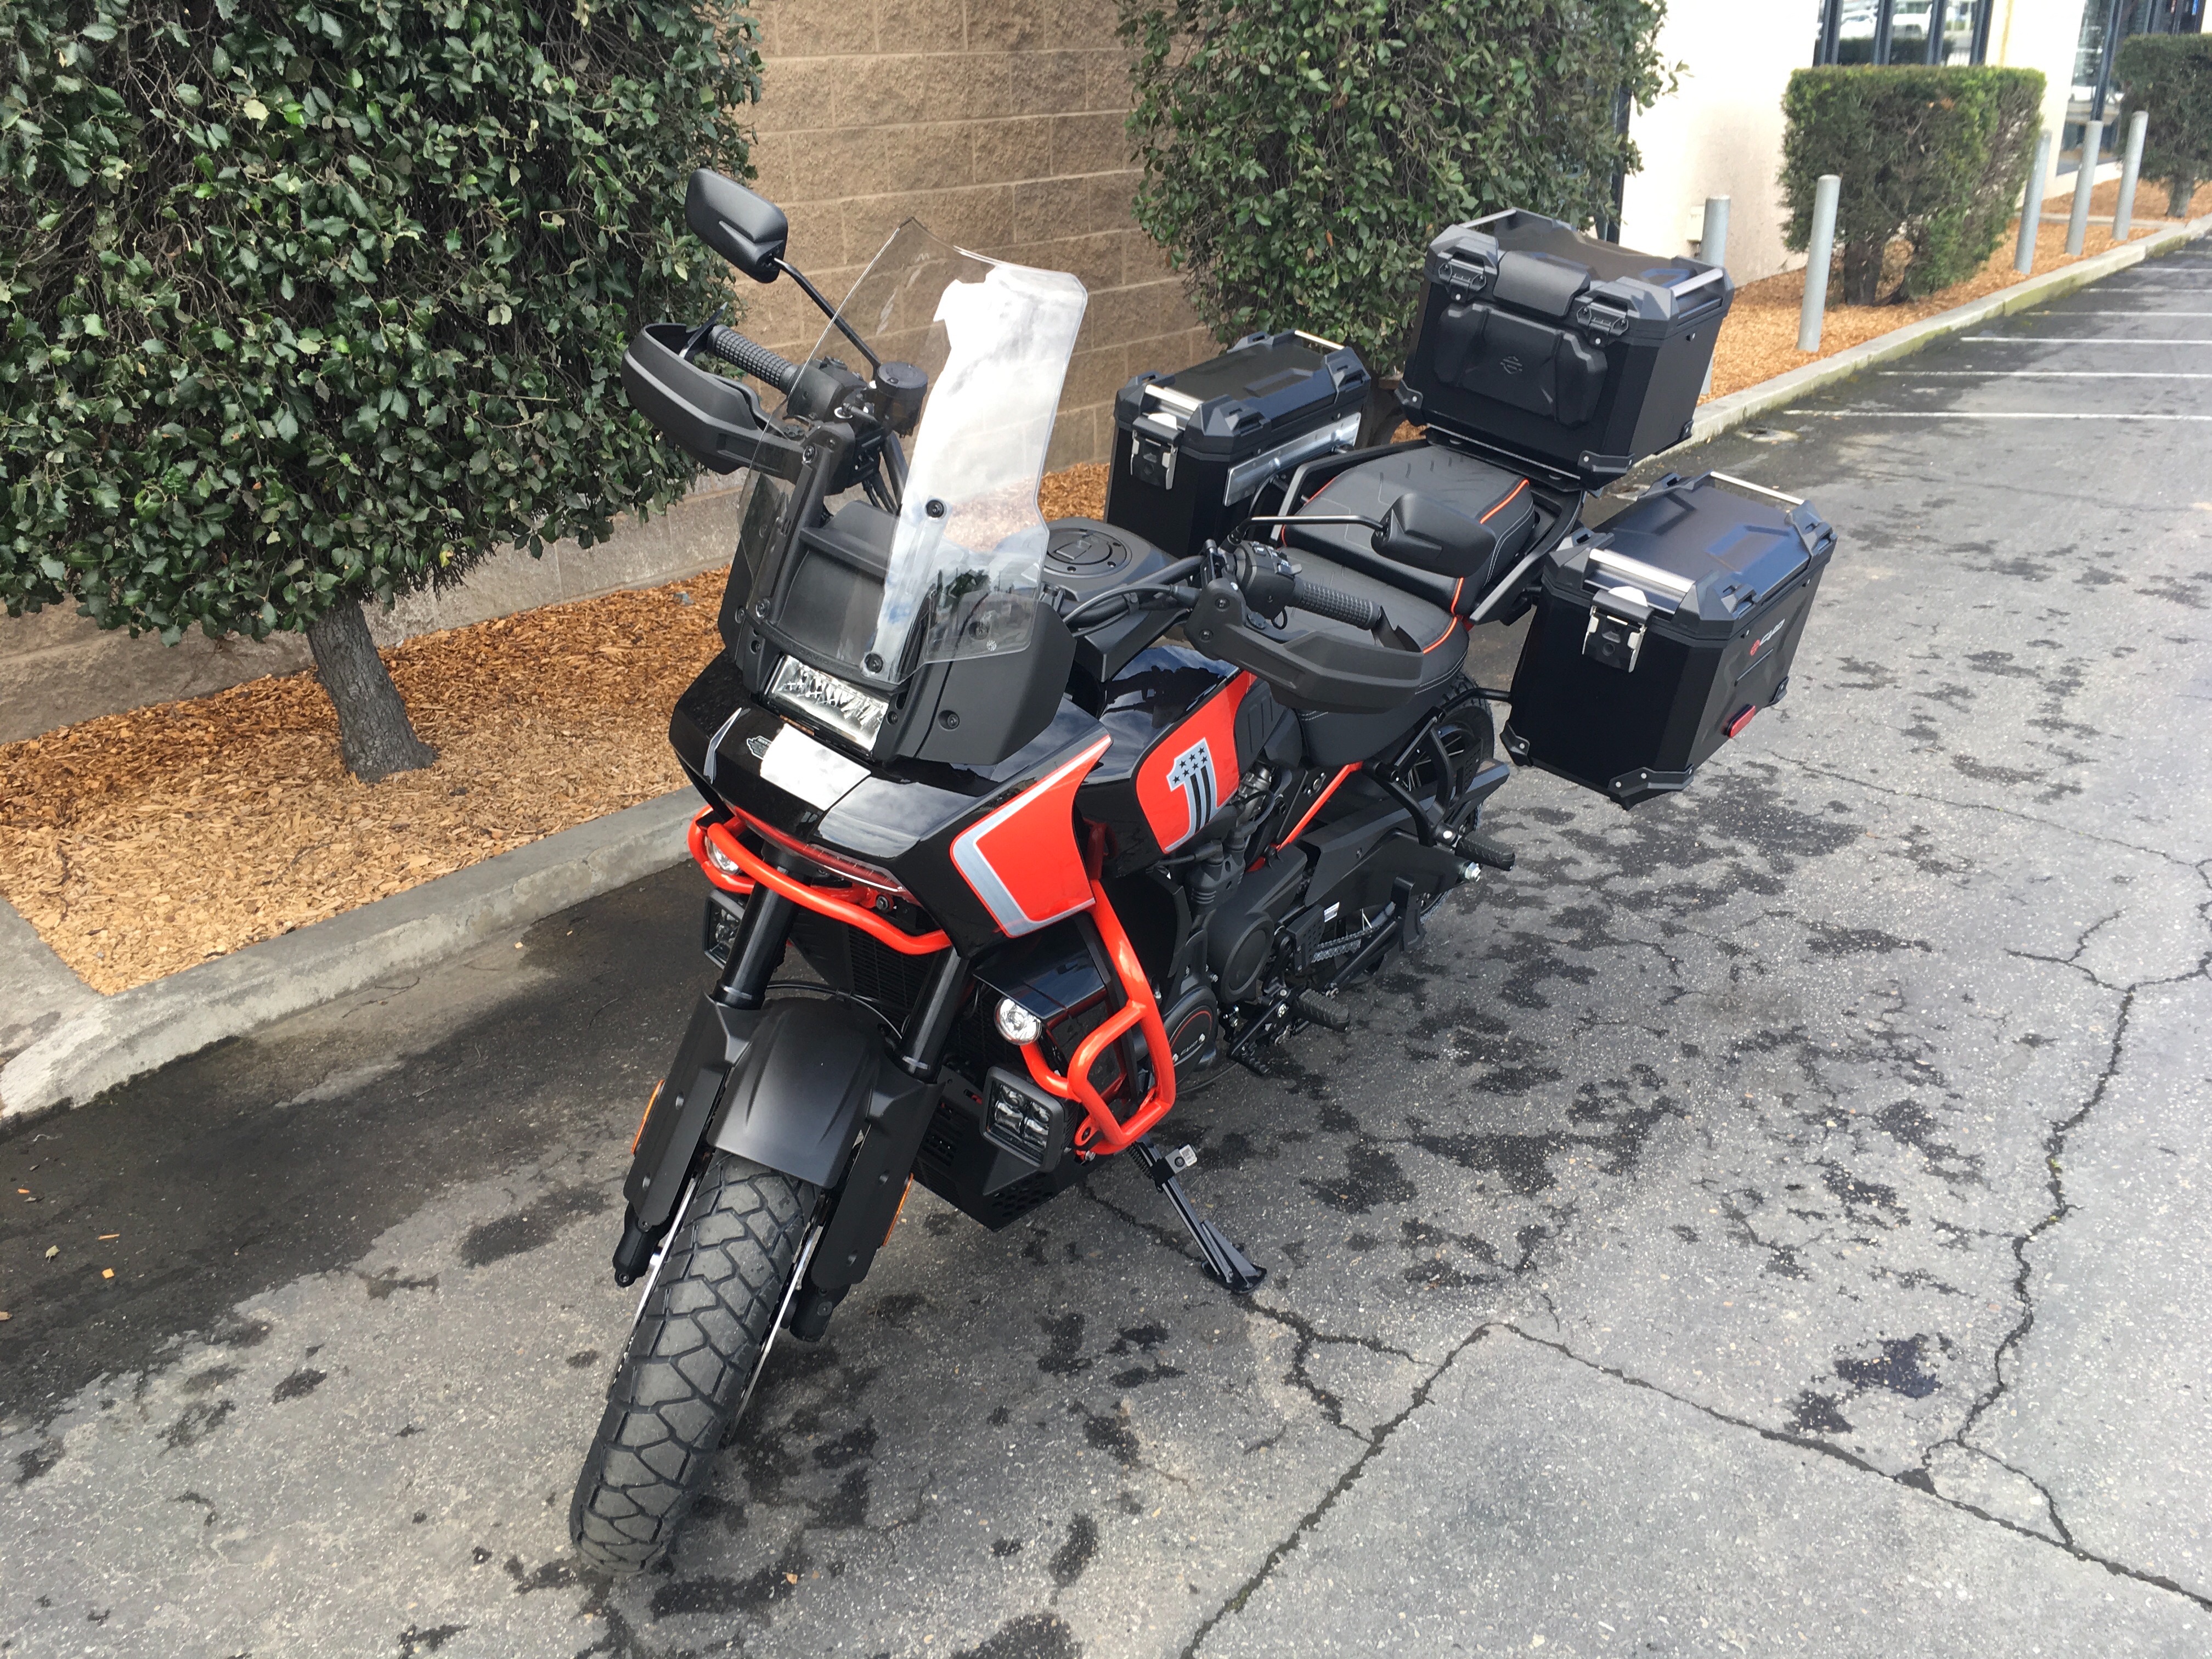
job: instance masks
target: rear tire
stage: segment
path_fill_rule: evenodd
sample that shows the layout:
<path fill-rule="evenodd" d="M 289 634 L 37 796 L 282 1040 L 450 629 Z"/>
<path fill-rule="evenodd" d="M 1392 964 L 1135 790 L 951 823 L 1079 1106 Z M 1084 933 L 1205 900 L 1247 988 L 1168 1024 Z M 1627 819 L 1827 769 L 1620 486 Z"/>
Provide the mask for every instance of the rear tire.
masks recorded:
<path fill-rule="evenodd" d="M 744 1159 L 719 1151 L 711 1156 L 670 1239 L 618 1370 L 572 1500 L 569 1532 L 580 1554 L 593 1565 L 622 1573 L 642 1569 L 665 1554 L 738 1413 L 775 1327 L 819 1195 L 817 1188 Z"/>

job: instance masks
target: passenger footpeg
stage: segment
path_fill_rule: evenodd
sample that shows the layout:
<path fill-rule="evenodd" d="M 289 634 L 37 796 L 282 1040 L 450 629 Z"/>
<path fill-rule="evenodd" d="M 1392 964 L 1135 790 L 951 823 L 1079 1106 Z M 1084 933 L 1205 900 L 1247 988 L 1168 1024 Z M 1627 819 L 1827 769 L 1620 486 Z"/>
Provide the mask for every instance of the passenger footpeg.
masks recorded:
<path fill-rule="evenodd" d="M 1195 1241 L 1210 1273 L 1231 1291 L 1247 1294 L 1257 1289 L 1267 1277 L 1267 1270 L 1250 1262 L 1218 1227 L 1198 1216 L 1180 1186 L 1178 1174 L 1195 1164 L 1198 1156 L 1188 1146 L 1164 1155 L 1146 1137 L 1127 1149 L 1154 1183 L 1164 1193 Z"/>

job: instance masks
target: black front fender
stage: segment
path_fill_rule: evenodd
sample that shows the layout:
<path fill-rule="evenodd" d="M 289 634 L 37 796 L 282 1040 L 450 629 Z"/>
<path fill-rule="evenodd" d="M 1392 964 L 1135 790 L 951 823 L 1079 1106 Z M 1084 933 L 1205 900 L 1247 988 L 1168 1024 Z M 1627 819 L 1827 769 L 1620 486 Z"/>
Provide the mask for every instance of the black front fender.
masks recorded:
<path fill-rule="evenodd" d="M 863 1118 L 878 1116 L 889 1098 L 911 1093 L 915 1082 L 887 1059 L 878 1029 L 866 1017 L 836 1002 L 806 998 L 780 1000 L 757 1010 L 733 1010 L 702 995 L 672 1067 L 641 1129 L 624 1193 L 637 1226 L 651 1236 L 665 1227 L 699 1146 L 707 1143 L 827 1190 L 842 1180 Z"/>

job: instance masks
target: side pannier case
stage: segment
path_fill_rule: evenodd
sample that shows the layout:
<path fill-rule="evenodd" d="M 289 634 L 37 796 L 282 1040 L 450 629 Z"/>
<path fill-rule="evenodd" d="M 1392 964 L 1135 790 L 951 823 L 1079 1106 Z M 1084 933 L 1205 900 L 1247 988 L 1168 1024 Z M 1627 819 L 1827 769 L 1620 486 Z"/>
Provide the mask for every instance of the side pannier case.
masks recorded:
<path fill-rule="evenodd" d="M 1224 354 L 1171 374 L 1145 373 L 1128 381 L 1115 398 L 1115 430 L 1105 514 L 1108 524 L 1133 532 L 1178 559 L 1197 551 L 1206 540 L 1224 538 L 1250 511 L 1260 489 L 1305 462 L 1353 446 L 1371 380 L 1356 352 L 1303 333 L 1249 335 Z"/>
<path fill-rule="evenodd" d="M 1416 336 L 1409 349 L 1400 399 L 1409 417 L 1498 455 L 1509 465 L 1594 489 L 1687 436 L 1720 325 L 1732 304 L 1733 285 L 1723 269 L 1692 259 L 1648 255 L 1589 237 L 1558 221 L 1516 209 L 1445 230 L 1428 249 Z"/>
<path fill-rule="evenodd" d="M 1836 541 L 1832 529 L 1804 503 L 1719 473 L 1686 480 L 1669 474 L 1601 527 L 1580 532 L 1555 553 L 1540 589 L 1511 687 L 1511 717 L 1502 734 L 1508 753 L 1629 805 L 1687 787 L 1698 766 L 1785 692 L 1793 657 Z"/>

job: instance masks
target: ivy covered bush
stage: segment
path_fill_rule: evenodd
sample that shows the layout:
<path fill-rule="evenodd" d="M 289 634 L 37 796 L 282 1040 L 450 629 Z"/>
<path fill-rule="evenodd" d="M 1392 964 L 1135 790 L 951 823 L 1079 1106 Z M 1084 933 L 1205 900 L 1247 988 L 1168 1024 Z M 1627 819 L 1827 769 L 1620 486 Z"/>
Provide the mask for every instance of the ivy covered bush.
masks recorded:
<path fill-rule="evenodd" d="M 620 356 L 641 322 L 707 313 L 725 295 L 726 270 L 681 228 L 684 181 L 694 167 L 748 170 L 741 109 L 758 91 L 752 21 L 738 0 L 0 0 L 0 596 L 10 614 L 69 600 L 102 624 L 161 635 L 307 630 L 340 713 L 349 763 L 366 775 L 426 761 L 375 659 L 358 605 L 452 579 L 501 545 L 605 538 L 617 514 L 667 504 L 690 471 L 622 398 Z M 348 707 L 347 681 L 363 676 L 405 740 L 377 746 L 371 706 Z"/>
<path fill-rule="evenodd" d="M 1513 205 L 1589 226 L 1611 212 L 1616 173 L 1637 168 L 1637 149 L 1621 131 L 1622 99 L 1647 106 L 1667 84 L 1654 45 L 1664 8 L 1657 0 L 1123 0 L 1122 32 L 1136 48 L 1130 128 L 1144 170 L 1134 216 L 1184 273 L 1198 314 L 1224 342 L 1256 329 L 1297 327 L 1353 345 L 1379 374 L 1398 368 L 1427 241 L 1446 225 Z"/>
<path fill-rule="evenodd" d="M 2123 40 L 2115 63 L 2124 110 L 2148 112 L 2142 176 L 2168 182 L 2170 216 L 2186 218 L 2197 183 L 2212 178 L 2212 36 L 2199 34 L 2140 34 Z"/>
<path fill-rule="evenodd" d="M 2045 80 L 2037 71 L 1992 67 L 1831 66 L 1796 70 L 1786 88 L 1784 187 L 1790 214 L 1784 240 L 1794 252 L 1808 247 L 1817 180 L 1826 173 L 1840 177 L 1836 239 L 1843 263 L 1843 300 L 1857 305 L 1915 299 L 1963 281 L 1978 271 L 1995 251 L 2018 210 L 2039 130 Z"/>

